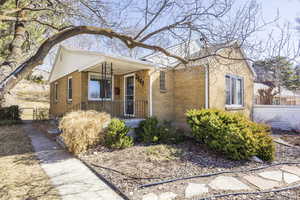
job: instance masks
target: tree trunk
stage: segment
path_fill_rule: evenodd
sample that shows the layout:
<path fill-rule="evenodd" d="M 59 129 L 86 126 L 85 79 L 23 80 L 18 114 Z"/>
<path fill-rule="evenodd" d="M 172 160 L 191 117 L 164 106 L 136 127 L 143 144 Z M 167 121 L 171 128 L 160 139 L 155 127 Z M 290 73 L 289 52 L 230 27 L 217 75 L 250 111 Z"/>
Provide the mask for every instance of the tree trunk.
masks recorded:
<path fill-rule="evenodd" d="M 22 61 L 23 52 L 22 54 L 22 45 L 24 44 L 26 37 L 26 30 L 23 23 L 18 21 L 15 22 L 15 27 L 14 36 L 12 41 L 10 45 L 10 52 L 3 64 L 0 67 L 0 81 L 1 81 L 6 77 L 13 71 L 17 68 L 18 64 Z M 23 17 L 24 13 L 23 11 L 19 13 L 18 12 L 19 17 Z"/>

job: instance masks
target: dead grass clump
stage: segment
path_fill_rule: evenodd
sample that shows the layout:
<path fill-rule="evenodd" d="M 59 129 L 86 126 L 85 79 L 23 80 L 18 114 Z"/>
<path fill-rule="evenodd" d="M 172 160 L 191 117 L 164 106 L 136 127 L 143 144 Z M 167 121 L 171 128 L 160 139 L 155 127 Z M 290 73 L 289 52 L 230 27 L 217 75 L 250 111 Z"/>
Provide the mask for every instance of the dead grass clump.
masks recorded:
<path fill-rule="evenodd" d="M 111 119 L 109 114 L 105 113 L 101 113 L 94 111 L 75 111 L 71 112 L 64 116 L 60 122 L 59 127 L 63 132 L 62 137 L 68 149 L 71 153 L 78 154 L 85 151 L 90 147 L 103 142 L 104 136 L 104 128 L 107 126 Z"/>
<path fill-rule="evenodd" d="M 159 144 L 161 145 L 156 145 L 150 146 L 145 149 L 146 157 L 151 161 L 163 161 L 180 159 L 180 158 L 182 155 L 182 150 L 172 146 L 163 144 Z"/>

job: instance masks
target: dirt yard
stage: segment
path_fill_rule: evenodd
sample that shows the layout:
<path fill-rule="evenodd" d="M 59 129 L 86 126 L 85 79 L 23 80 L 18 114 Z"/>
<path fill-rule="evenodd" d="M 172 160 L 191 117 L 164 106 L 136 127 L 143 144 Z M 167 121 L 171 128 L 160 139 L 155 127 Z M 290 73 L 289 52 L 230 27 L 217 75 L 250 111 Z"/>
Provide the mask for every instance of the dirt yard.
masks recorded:
<path fill-rule="evenodd" d="M 41 168 L 37 159 L 33 152 L 30 140 L 24 133 L 23 129 L 23 125 L 16 125 L 12 126 L 1 126 L 0 129 L 0 200 L 34 200 L 38 199 L 43 200 L 53 200 L 60 199 L 58 193 L 51 184 L 47 176 Z"/>

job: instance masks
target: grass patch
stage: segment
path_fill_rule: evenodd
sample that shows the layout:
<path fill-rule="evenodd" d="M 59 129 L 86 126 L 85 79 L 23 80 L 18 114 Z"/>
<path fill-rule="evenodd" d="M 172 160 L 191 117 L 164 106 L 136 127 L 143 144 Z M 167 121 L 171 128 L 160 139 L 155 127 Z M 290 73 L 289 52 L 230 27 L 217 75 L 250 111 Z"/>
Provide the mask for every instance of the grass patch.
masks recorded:
<path fill-rule="evenodd" d="M 0 199 L 8 200 L 11 199 L 21 199 L 19 200 L 28 199 L 33 199 L 52 200 L 60 199 L 57 191 L 51 184 L 48 177 L 44 172 L 40 166 L 38 161 L 33 151 L 29 138 L 25 135 L 23 130 L 22 125 L 14 125 L 10 126 L 5 126 L 1 127 L 0 132 Z"/>
<path fill-rule="evenodd" d="M 1 120 L 0 122 L 0 126 L 8 126 L 17 124 L 21 124 L 23 122 L 20 120 Z"/>

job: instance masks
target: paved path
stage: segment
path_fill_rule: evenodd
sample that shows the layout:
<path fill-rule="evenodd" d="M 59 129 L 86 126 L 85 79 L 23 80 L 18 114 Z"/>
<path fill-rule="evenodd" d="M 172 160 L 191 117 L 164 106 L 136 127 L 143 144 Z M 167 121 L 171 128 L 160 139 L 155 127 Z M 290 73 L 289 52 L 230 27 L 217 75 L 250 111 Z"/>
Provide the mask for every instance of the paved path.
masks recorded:
<path fill-rule="evenodd" d="M 300 184 L 300 165 L 280 165 L 272 167 L 251 172 L 244 173 L 240 173 L 222 174 L 213 176 L 209 178 L 203 182 L 202 179 L 196 179 L 186 180 L 187 184 L 184 184 L 185 189 L 184 194 L 179 194 L 171 193 L 165 190 L 164 193 L 169 193 L 169 198 L 161 198 L 162 194 L 156 193 L 150 193 L 143 196 L 142 200 L 148 200 L 152 199 L 159 200 L 171 200 L 175 199 L 177 195 L 185 196 L 186 199 L 205 198 L 211 196 L 210 192 L 218 193 L 222 193 L 247 192 L 270 191 L 271 190 L 278 189 Z"/>
<path fill-rule="evenodd" d="M 25 124 L 25 130 L 28 135 L 31 139 L 34 149 L 38 157 L 41 161 L 41 166 L 50 178 L 53 184 L 58 190 L 61 196 L 62 200 L 80 200 L 84 199 L 93 200 L 123 200 L 120 196 L 101 180 L 92 172 L 80 161 L 59 147 L 55 142 L 50 140 L 43 134 L 34 129 L 31 124 Z"/>

